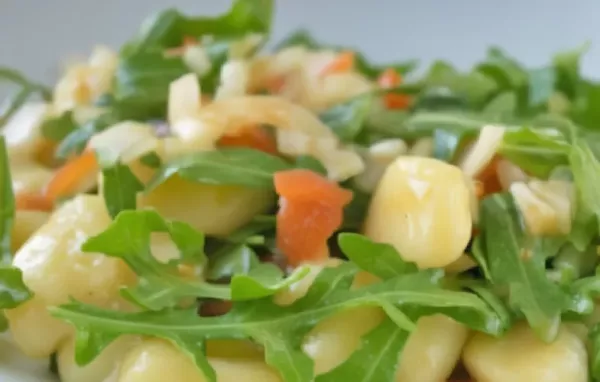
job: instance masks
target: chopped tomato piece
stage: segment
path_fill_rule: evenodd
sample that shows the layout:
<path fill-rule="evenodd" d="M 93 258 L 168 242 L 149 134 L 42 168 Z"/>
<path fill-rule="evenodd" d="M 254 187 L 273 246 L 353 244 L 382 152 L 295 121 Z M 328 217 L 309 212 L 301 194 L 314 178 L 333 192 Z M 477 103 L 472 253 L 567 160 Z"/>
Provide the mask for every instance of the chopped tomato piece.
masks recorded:
<path fill-rule="evenodd" d="M 392 93 L 383 95 L 383 101 L 385 105 L 388 109 L 406 109 L 411 106 L 412 99 L 410 96 L 403 94 L 397 94 Z M 387 68 L 379 77 L 378 80 L 378 84 L 381 88 L 386 89 L 392 88 L 397 86 L 402 83 L 402 79 L 401 75 L 391 68 Z"/>
<path fill-rule="evenodd" d="M 478 196 L 480 199 L 488 195 L 502 191 L 502 186 L 498 178 L 497 171 L 497 166 L 500 159 L 498 156 L 495 156 L 485 168 L 481 172 L 476 178 L 480 185 L 481 190 L 479 191 Z"/>
<path fill-rule="evenodd" d="M 15 204 L 17 210 L 24 210 L 47 211 L 52 211 L 54 203 L 51 199 L 43 195 L 35 193 L 25 192 L 20 192 L 15 195 Z"/>
<path fill-rule="evenodd" d="M 286 257 L 290 265 L 297 266 L 303 262 L 325 260 L 329 255 L 327 248 L 327 240 L 341 225 L 343 221 L 343 208 L 352 198 L 352 193 L 329 181 L 320 175 L 308 170 L 297 169 L 275 173 L 275 188 L 280 197 L 280 208 L 277 215 L 277 245 Z"/>
<path fill-rule="evenodd" d="M 55 172 L 53 177 L 47 185 L 45 190 L 44 195 L 52 200 L 72 195 L 80 191 L 95 180 L 98 172 L 99 168 L 95 154 L 92 150 L 85 150 L 81 155 L 69 161 Z"/>
<path fill-rule="evenodd" d="M 323 76 L 336 73 L 342 73 L 350 71 L 354 66 L 355 56 L 354 52 L 347 51 L 341 53 L 333 60 L 321 71 L 321 75 Z"/>
<path fill-rule="evenodd" d="M 229 147 L 247 147 L 256 149 L 271 154 L 277 154 L 277 146 L 273 137 L 263 128 L 259 126 L 250 126 L 241 130 L 235 134 L 227 135 L 220 138 L 218 142 L 218 146 Z"/>
<path fill-rule="evenodd" d="M 413 99 L 409 96 L 404 94 L 397 94 L 391 93 L 384 96 L 384 103 L 388 109 L 400 109 L 400 110 L 409 108 Z"/>
<path fill-rule="evenodd" d="M 382 88 L 392 88 L 401 84 L 402 79 L 401 75 L 392 68 L 389 68 L 382 72 L 377 81 L 379 86 Z"/>
<path fill-rule="evenodd" d="M 276 173 L 274 179 L 275 187 L 277 194 L 289 200 L 304 202 L 309 202 L 318 201 L 324 204 L 331 205 L 347 205 L 352 199 L 352 192 L 340 187 L 335 183 L 312 171 L 303 169 L 296 169 L 294 170 L 284 171 Z"/>

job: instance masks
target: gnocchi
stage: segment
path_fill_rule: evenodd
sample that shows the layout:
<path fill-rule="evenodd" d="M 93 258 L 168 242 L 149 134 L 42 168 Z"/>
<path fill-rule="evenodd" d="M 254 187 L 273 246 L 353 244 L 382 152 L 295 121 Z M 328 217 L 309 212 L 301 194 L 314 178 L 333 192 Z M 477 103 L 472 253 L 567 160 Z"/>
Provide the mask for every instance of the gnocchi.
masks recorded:
<path fill-rule="evenodd" d="M 391 243 L 405 260 L 414 262 L 422 268 L 442 267 L 451 264 L 461 256 L 471 237 L 472 223 L 469 188 L 461 171 L 456 167 L 431 158 L 411 157 L 402 156 L 396 159 L 386 170 L 373 196 L 368 212 L 364 228 L 364 234 L 375 241 Z"/>
<path fill-rule="evenodd" d="M 171 345 L 161 340 L 146 340 L 128 353 L 125 357 L 117 378 L 115 382 L 162 382 L 166 380 L 174 382 L 206 382 L 207 380 L 202 374 L 189 356 L 176 349 Z M 215 370 L 218 382 L 236 382 L 240 381 L 255 382 L 282 382 L 278 375 L 262 361 L 253 359 L 235 358 L 215 358 L 209 357 L 209 362 Z"/>
<path fill-rule="evenodd" d="M 588 382 L 588 359 L 585 344 L 578 336 L 565 327 L 561 327 L 555 341 L 551 343 L 546 343 L 539 339 L 532 330 L 524 323 L 520 323 L 514 327 L 504 337 L 496 338 L 477 332 L 468 342 L 464 350 L 463 359 L 466 367 L 472 377 L 479 382 L 503 382 L 507 381 L 522 382 L 538 381 L 551 382 L 567 381 L 574 382 Z"/>
<path fill-rule="evenodd" d="M 101 196 L 80 195 L 65 204 L 51 215 L 48 221 L 30 237 L 15 255 L 14 265 L 22 271 L 25 284 L 36 294 L 33 298 L 16 308 L 6 312 L 13 338 L 18 345 L 26 354 L 36 357 L 48 356 L 56 350 L 62 341 L 68 338 L 72 330 L 68 325 L 50 316 L 45 307 L 68 302 L 70 297 L 89 303 L 112 308 L 118 308 L 124 304 L 119 297 L 119 287 L 135 281 L 135 275 L 121 260 L 98 254 L 81 253 L 80 245 L 89 237 L 99 233 L 107 227 L 110 221 Z"/>

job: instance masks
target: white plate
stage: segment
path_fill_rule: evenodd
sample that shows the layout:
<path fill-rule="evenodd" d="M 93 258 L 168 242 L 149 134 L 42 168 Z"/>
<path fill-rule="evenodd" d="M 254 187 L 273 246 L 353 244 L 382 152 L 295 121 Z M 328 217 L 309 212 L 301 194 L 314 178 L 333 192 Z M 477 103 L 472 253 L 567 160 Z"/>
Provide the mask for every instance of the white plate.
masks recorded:
<path fill-rule="evenodd" d="M 7 335 L 0 335 L 0 381 L 5 382 L 56 382 L 59 380 L 49 372 L 47 359 L 41 360 L 35 360 L 25 357 L 11 342 Z"/>

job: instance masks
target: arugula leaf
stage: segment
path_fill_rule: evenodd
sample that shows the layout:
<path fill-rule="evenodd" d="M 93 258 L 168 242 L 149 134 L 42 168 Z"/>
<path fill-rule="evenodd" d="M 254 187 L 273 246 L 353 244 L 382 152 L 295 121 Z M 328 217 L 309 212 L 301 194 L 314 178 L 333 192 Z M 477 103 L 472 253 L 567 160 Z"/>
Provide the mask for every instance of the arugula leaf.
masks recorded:
<path fill-rule="evenodd" d="M 496 194 L 483 200 L 481 204 L 481 216 L 485 254 L 494 285 L 508 285 L 511 300 L 519 310 L 523 312 L 530 325 L 543 340 L 550 341 L 556 337 L 560 321 L 560 314 L 567 304 L 567 297 L 557 285 L 548 280 L 545 270 L 545 259 L 539 251 L 533 251 L 527 247 L 526 236 L 520 224 L 517 209 L 514 201 L 509 194 Z"/>
<path fill-rule="evenodd" d="M 207 274 L 207 279 L 216 281 L 227 277 L 231 277 L 236 274 L 247 274 L 254 268 L 260 264 L 260 261 L 257 256 L 251 248 L 245 245 L 233 245 L 232 247 L 228 246 L 216 253 Z"/>
<path fill-rule="evenodd" d="M 95 134 L 102 131 L 126 118 L 126 115 L 123 115 L 119 109 L 112 109 L 72 131 L 64 138 L 56 149 L 55 156 L 60 159 L 66 159 L 73 155 L 81 153 L 87 144 L 90 138 Z"/>
<path fill-rule="evenodd" d="M 11 236 L 15 213 L 15 203 L 12 184 L 8 154 L 4 136 L 0 136 L 0 263 L 9 265 L 12 261 L 11 248 Z"/>
<path fill-rule="evenodd" d="M 534 106 L 547 103 L 547 102 L 554 93 L 557 80 L 557 74 L 555 69 L 551 67 L 545 67 L 528 71 L 528 81 L 529 85 L 528 90 L 529 104 Z"/>
<path fill-rule="evenodd" d="M 161 50 L 141 53 L 121 59 L 116 71 L 114 86 L 114 96 L 116 102 L 135 108 L 155 109 L 160 110 L 158 116 L 165 113 L 169 92 L 169 85 L 175 80 L 190 71 L 184 63 L 181 57 L 166 57 Z"/>
<path fill-rule="evenodd" d="M 600 380 L 600 323 L 594 326 L 590 331 L 588 335 L 588 339 L 590 344 L 590 352 L 589 350 L 590 357 L 590 361 L 591 377 L 595 380 Z"/>
<path fill-rule="evenodd" d="M 321 162 L 317 159 L 311 156 L 307 155 L 302 155 L 295 158 L 295 167 L 298 168 L 307 169 L 322 175 L 327 175 L 327 171 Z"/>
<path fill-rule="evenodd" d="M 577 201 L 578 205 L 577 210 L 578 214 L 578 218 L 582 220 L 581 224 L 585 226 L 593 224 L 597 227 L 600 216 L 600 188 L 598 188 L 600 183 L 600 164 L 591 150 L 587 142 L 578 137 L 572 144 L 569 156 L 569 160 L 573 176 L 577 191 Z M 595 236 L 599 233 L 596 231 Z"/>
<path fill-rule="evenodd" d="M 352 98 L 348 101 L 338 104 L 323 112 L 320 116 L 321 121 L 329 127 L 343 142 L 352 142 L 360 133 L 374 101 L 373 94 L 367 94 Z"/>
<path fill-rule="evenodd" d="M 273 188 L 273 174 L 278 171 L 289 169 L 290 165 L 280 158 L 257 150 L 242 148 L 232 148 L 200 152 L 178 158 L 166 164 L 155 176 L 147 186 L 147 190 L 152 190 L 161 184 L 173 175 L 176 174 L 185 179 L 196 182 L 210 184 L 222 184 L 264 188 Z"/>
<path fill-rule="evenodd" d="M 374 242 L 362 235 L 351 233 L 342 233 L 338 235 L 338 243 L 343 252 L 351 261 L 362 269 L 383 279 L 387 279 L 409 273 L 417 272 L 418 268 L 414 263 L 404 261 L 398 253 L 395 248 L 388 244 Z"/>
<path fill-rule="evenodd" d="M 551 171 L 557 167 L 568 163 L 569 146 L 562 137 L 556 135 L 550 135 L 549 132 L 538 129 L 533 129 L 525 127 L 514 130 L 509 130 L 504 135 L 503 142 L 499 150 L 501 155 L 515 164 L 525 171 L 542 178 L 547 178 Z"/>
<path fill-rule="evenodd" d="M 223 36 L 239 36 L 250 33 L 262 33 L 266 34 L 270 32 L 273 9 L 273 0 L 236 0 L 228 12 L 217 17 L 188 17 L 173 9 L 168 9 L 154 15 L 145 21 L 137 37 L 123 47 L 122 55 L 133 55 L 153 49 L 164 49 L 180 45 L 185 37 L 189 36 L 197 38 L 208 35 Z"/>
<path fill-rule="evenodd" d="M 402 351 L 408 339 L 410 332 L 406 331 L 399 327 L 390 319 L 385 319 L 383 323 L 378 326 L 362 338 L 361 345 L 344 363 L 330 371 L 316 377 L 315 382 L 337 382 L 342 381 L 369 382 L 392 381 L 394 380 Z"/>
<path fill-rule="evenodd" d="M 369 206 L 372 195 L 353 187 L 349 185 L 344 185 L 344 188 L 352 189 L 353 195 L 351 202 L 344 208 L 344 218 L 342 228 L 346 230 L 358 230 L 362 229 Z"/>
<path fill-rule="evenodd" d="M 572 99 L 576 97 L 580 80 L 580 62 L 582 57 L 589 49 L 591 44 L 587 42 L 573 49 L 557 53 L 553 59 L 553 66 L 555 67 L 557 75 L 557 83 L 556 88 L 568 97 Z"/>
<path fill-rule="evenodd" d="M 157 169 L 161 167 L 162 165 L 162 161 L 161 159 L 156 152 L 151 152 L 144 155 L 140 158 L 140 162 L 146 166 L 153 169 Z"/>
<path fill-rule="evenodd" d="M 4 265 L 0 265 L 0 309 L 11 309 L 16 307 L 33 296 L 33 294 L 23 282 L 21 270 L 15 267 Z"/>
<path fill-rule="evenodd" d="M 300 349 L 301 340 L 315 324 L 334 313 L 353 307 L 368 305 L 372 306 L 421 307 L 443 313 L 475 329 L 498 335 L 503 329 L 497 317 L 486 304 L 473 294 L 440 289 L 434 284 L 441 274 L 436 271 L 425 271 L 393 278 L 377 284 L 354 290 L 349 290 L 357 268 L 349 264 L 345 264 L 339 267 L 324 269 L 319 275 L 305 297 L 287 307 L 280 307 L 268 299 L 257 300 L 250 303 L 235 303 L 231 311 L 224 316 L 214 317 L 197 317 L 195 310 L 165 310 L 153 312 L 129 313 L 110 311 L 76 302 L 50 309 L 53 315 L 74 324 L 79 332 L 76 351 L 78 364 L 90 363 L 101 350 L 121 334 L 149 335 L 170 340 L 192 357 L 209 381 L 215 381 L 215 375 L 205 358 L 203 342 L 207 338 L 251 338 L 265 347 L 266 361 L 279 371 L 283 380 L 294 382 L 310 382 L 313 378 L 312 361 Z"/>
<path fill-rule="evenodd" d="M 433 154 L 434 158 L 448 162 L 452 162 L 456 158 L 459 148 L 466 138 L 474 134 L 467 131 L 437 129 L 434 132 L 433 138 L 434 144 Z"/>
<path fill-rule="evenodd" d="M 39 93 L 45 101 L 51 100 L 51 92 L 49 88 L 36 82 L 30 80 L 23 74 L 17 70 L 6 67 L 0 67 L 0 84 L 3 82 L 9 82 L 19 87 L 19 90 L 14 94 L 8 98 L 0 110 L 0 128 L 4 126 L 27 101 L 33 94 Z"/>
<path fill-rule="evenodd" d="M 125 210 L 136 210 L 137 193 L 144 190 L 144 186 L 136 177 L 128 166 L 120 163 L 116 163 L 113 165 L 102 169 L 103 183 L 102 192 L 105 203 L 110 216 L 114 219 L 119 213 Z"/>
<path fill-rule="evenodd" d="M 353 48 L 334 45 L 328 45 L 319 43 L 306 29 L 300 29 L 291 33 L 275 46 L 275 50 L 280 50 L 287 47 L 296 46 L 303 46 L 311 50 L 331 49 L 337 51 L 352 51 L 355 56 L 355 66 L 357 71 L 372 79 L 376 78 L 385 70 L 390 68 L 403 75 L 410 73 L 418 66 L 418 60 L 410 60 L 403 62 L 378 65 L 373 64 L 362 54 Z"/>
<path fill-rule="evenodd" d="M 527 74 L 523 67 L 515 60 L 507 55 L 504 51 L 497 47 L 491 47 L 488 51 L 486 59 L 477 66 L 476 70 L 495 80 L 498 85 L 503 89 L 516 89 L 524 86 L 527 82 Z"/>
<path fill-rule="evenodd" d="M 154 210 L 122 211 L 105 231 L 87 240 L 82 246 L 83 252 L 99 252 L 108 256 L 122 259 L 138 276 L 139 280 L 137 286 L 124 288 L 120 291 L 126 299 L 146 309 L 153 310 L 176 306 L 182 299 L 202 297 L 206 298 L 243 300 L 256 299 L 271 295 L 304 277 L 309 271 L 309 267 L 299 267 L 286 280 L 280 270 L 273 270 L 269 264 L 263 264 L 253 269 L 247 274 L 234 275 L 230 285 L 209 284 L 201 278 L 207 259 L 204 252 L 204 236 L 186 223 L 166 221 Z M 167 233 L 179 251 L 179 256 L 166 262 L 161 262 L 152 255 L 151 235 L 156 232 Z M 191 274 L 190 278 L 183 276 L 180 271 L 180 267 L 186 267 Z"/>
<path fill-rule="evenodd" d="M 517 94 L 511 91 L 506 91 L 499 94 L 486 105 L 482 111 L 482 115 L 491 122 L 510 120 L 516 113 L 518 104 Z"/>
<path fill-rule="evenodd" d="M 40 127 L 43 136 L 51 141 L 60 142 L 75 130 L 77 129 L 77 125 L 73 118 L 73 111 L 69 110 L 54 118 L 46 119 Z"/>

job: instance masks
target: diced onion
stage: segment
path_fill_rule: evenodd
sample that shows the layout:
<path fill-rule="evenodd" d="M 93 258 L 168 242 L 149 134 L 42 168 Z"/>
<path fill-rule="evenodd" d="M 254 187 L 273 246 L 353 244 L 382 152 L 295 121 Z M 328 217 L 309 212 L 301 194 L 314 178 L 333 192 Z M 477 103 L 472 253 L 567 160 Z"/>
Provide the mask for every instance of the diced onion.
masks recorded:
<path fill-rule="evenodd" d="M 516 202 L 525 222 L 526 227 L 531 234 L 538 236 L 561 234 L 561 229 L 557 213 L 552 207 L 536 194 L 524 183 L 520 182 L 511 184 L 510 191 Z"/>
<path fill-rule="evenodd" d="M 188 67 L 196 74 L 199 76 L 202 76 L 210 71 L 212 67 L 212 64 L 208 55 L 205 48 L 204 48 L 199 45 L 195 45 L 187 48 L 184 52 L 183 56 L 183 60 Z"/>
<path fill-rule="evenodd" d="M 88 147 L 95 150 L 101 154 L 100 159 L 109 163 L 113 163 L 119 160 L 127 164 L 149 152 L 158 150 L 160 142 L 153 134 L 151 125 L 142 123 L 129 121 L 125 121 L 117 124 L 95 135 L 90 139 Z"/>
<path fill-rule="evenodd" d="M 247 93 L 248 79 L 248 71 L 249 71 L 247 63 L 241 60 L 230 60 L 221 68 L 221 84 L 217 91 L 215 98 L 216 100 L 239 96 L 243 96 Z"/>
<path fill-rule="evenodd" d="M 500 184 L 505 191 L 509 190 L 511 185 L 516 182 L 526 182 L 528 177 L 520 168 L 509 161 L 504 159 L 500 159 L 497 163 L 496 171 L 498 180 Z"/>
<path fill-rule="evenodd" d="M 189 73 L 172 82 L 169 89 L 168 112 L 168 119 L 172 127 L 174 133 L 176 133 L 177 123 L 183 120 L 191 118 L 196 118 L 199 112 L 201 105 L 201 91 L 197 75 L 193 73 Z"/>
<path fill-rule="evenodd" d="M 490 125 L 486 125 L 482 129 L 476 142 L 466 154 L 460 166 L 463 171 L 470 177 L 474 177 L 480 173 L 490 162 L 496 153 L 502 142 L 505 130 L 505 127 Z"/>

